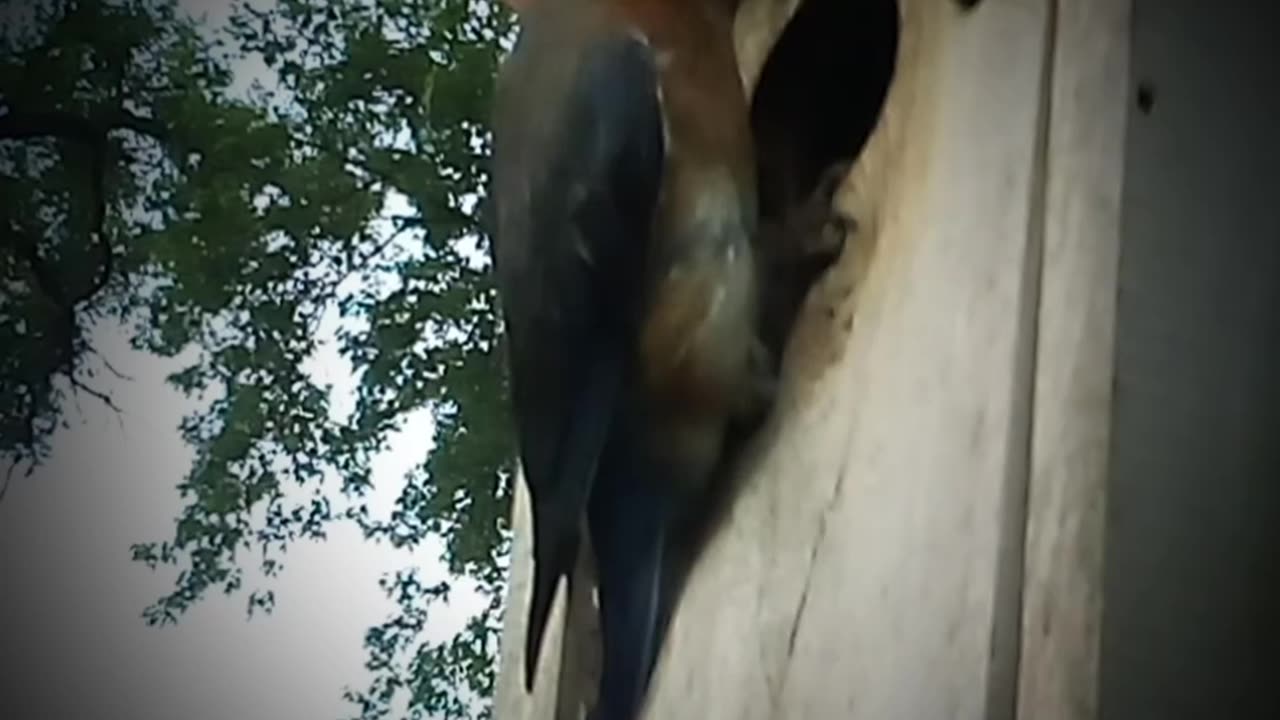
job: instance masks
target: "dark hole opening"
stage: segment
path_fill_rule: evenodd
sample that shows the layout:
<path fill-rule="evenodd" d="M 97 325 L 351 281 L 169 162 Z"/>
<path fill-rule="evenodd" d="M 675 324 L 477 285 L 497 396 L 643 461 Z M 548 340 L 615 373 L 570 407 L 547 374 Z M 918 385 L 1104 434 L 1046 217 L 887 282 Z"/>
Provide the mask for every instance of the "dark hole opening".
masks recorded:
<path fill-rule="evenodd" d="M 899 13 L 896 0 L 803 0 L 767 58 L 751 106 L 751 123 L 757 139 L 761 215 L 772 218 L 811 193 L 824 170 L 835 162 L 856 158 L 879 118 L 895 67 L 899 35 Z"/>

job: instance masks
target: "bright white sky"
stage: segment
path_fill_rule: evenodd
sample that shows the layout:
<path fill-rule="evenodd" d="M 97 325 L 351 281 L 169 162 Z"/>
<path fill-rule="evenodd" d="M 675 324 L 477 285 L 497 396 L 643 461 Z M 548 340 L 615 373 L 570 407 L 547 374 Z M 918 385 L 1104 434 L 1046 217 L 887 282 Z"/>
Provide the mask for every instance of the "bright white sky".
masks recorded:
<path fill-rule="evenodd" d="M 344 686 L 365 687 L 363 633 L 394 610 L 376 583 L 381 575 L 414 564 L 430 582 L 446 576 L 433 542 L 412 553 L 365 542 L 354 528 L 335 524 L 327 542 L 295 545 L 286 557 L 283 575 L 273 582 L 277 603 L 274 614 L 246 618 L 246 595 L 208 597 L 175 627 L 147 628 L 141 618 L 141 610 L 173 586 L 173 569 L 152 572 L 130 559 L 130 543 L 170 538 L 182 502 L 175 488 L 190 467 L 191 453 L 177 433 L 178 422 L 194 405 L 163 380 L 182 365 L 182 360 L 165 360 L 131 350 L 123 328 L 110 324 L 95 329 L 94 342 L 101 353 L 131 381 L 100 375 L 96 386 L 112 394 L 124 413 L 122 419 L 87 395 L 67 408 L 71 427 L 56 433 L 52 460 L 29 478 L 16 477 L 0 509 L 0 718 L 130 718 L 134 720 L 325 720 L 348 716 L 354 708 L 340 698 Z M 387 507 L 431 436 L 431 419 L 424 412 L 408 421 L 376 466 L 374 507 Z M 452 606 L 433 612 L 428 636 L 437 640 L 451 636 L 481 602 L 466 584 L 456 583 Z M 314 370 L 319 381 L 334 383 L 337 404 L 348 404 L 354 379 L 332 346 L 317 356 Z M 225 17 L 224 0 L 185 0 L 186 7 Z M 248 63 L 237 69 L 244 85 L 261 66 Z"/>

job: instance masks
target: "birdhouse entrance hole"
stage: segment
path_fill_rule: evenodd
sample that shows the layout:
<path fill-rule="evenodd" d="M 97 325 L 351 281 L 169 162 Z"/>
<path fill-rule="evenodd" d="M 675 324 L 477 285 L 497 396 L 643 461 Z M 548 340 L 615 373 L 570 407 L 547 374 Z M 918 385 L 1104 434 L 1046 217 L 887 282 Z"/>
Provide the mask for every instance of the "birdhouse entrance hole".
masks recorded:
<path fill-rule="evenodd" d="M 776 216 L 810 194 L 823 172 L 835 162 L 856 159 L 879 119 L 895 67 L 900 27 L 899 10 L 896 0 L 802 0 L 767 58 L 752 98 L 751 121 L 757 140 L 761 213 L 767 217 Z"/>

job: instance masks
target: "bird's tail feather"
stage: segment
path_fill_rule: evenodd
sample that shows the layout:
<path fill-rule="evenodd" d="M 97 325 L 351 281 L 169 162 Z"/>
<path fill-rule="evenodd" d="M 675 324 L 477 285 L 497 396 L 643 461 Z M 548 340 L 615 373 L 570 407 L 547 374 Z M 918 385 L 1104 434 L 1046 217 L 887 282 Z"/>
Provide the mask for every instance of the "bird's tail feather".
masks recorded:
<path fill-rule="evenodd" d="M 583 354 L 593 358 L 580 382 L 573 413 L 562 436 L 556 458 L 557 494 L 547 498 L 534 497 L 535 508 L 533 589 L 527 624 L 525 655 L 525 690 L 532 692 L 542 641 L 560 578 L 571 575 L 579 549 L 582 520 L 597 474 L 597 468 L 615 416 L 623 366 L 622 344 L 605 339 L 593 352 Z"/>
<path fill-rule="evenodd" d="M 542 643 L 551 607 L 560 578 L 566 574 L 571 567 L 577 550 L 576 538 L 572 538 L 572 543 L 561 540 L 558 544 L 568 546 L 551 551 L 538 548 L 535 552 L 533 575 L 533 590 L 528 613 L 525 652 L 525 686 L 527 692 L 532 692 Z"/>
<path fill-rule="evenodd" d="M 642 705 L 655 662 L 665 633 L 669 595 L 667 590 L 670 517 L 670 502 L 660 481 L 636 473 L 636 463 L 619 473 L 602 474 L 593 502 L 592 521 L 593 547 L 596 551 L 603 653 L 600 683 L 594 720 L 632 720 Z"/>

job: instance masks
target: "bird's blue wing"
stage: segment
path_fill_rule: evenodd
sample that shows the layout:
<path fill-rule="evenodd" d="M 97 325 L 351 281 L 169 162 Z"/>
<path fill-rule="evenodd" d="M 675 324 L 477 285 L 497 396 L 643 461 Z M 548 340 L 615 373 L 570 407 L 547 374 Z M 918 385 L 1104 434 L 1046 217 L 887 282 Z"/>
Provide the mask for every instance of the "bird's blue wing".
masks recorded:
<path fill-rule="evenodd" d="M 636 334 L 646 252 L 663 168 L 663 136 L 655 66 L 650 48 L 629 34 L 615 31 L 584 32 L 571 39 L 550 30 L 551 19 L 529 17 L 499 80 L 494 127 L 495 264 L 506 326 L 512 398 L 523 469 L 532 500 L 534 532 L 534 579 L 526 641 L 525 686 L 531 688 L 549 610 L 560 578 L 571 573 L 579 547 L 582 523 L 605 447 L 625 396 Z"/>

